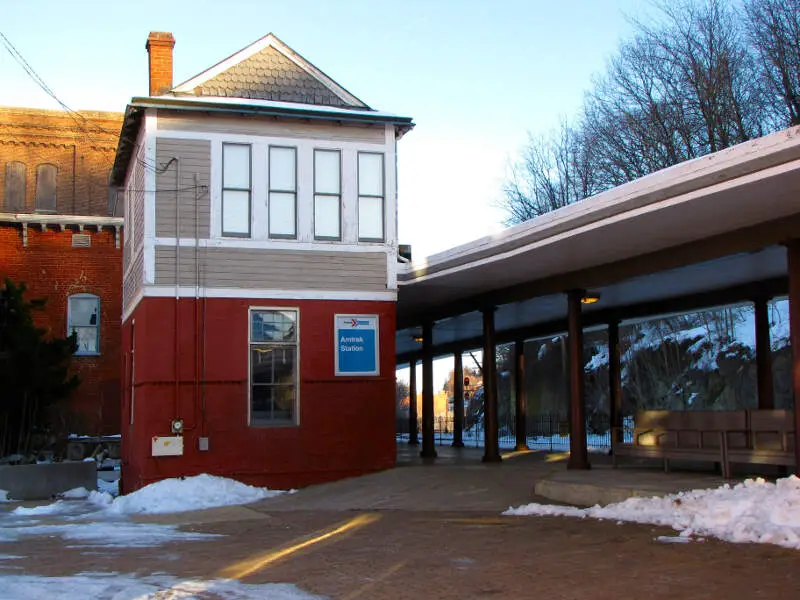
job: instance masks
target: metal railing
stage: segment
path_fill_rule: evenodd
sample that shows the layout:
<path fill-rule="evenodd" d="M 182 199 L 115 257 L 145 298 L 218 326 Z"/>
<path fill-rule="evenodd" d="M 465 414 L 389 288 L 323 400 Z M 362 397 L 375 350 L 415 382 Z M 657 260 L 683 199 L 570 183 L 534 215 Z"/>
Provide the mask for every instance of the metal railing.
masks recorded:
<path fill-rule="evenodd" d="M 563 415 L 552 414 L 530 415 L 526 425 L 526 440 L 529 448 L 538 450 L 561 451 L 569 450 L 570 439 L 569 432 L 569 423 Z M 611 450 L 611 431 L 608 423 L 599 423 L 594 418 L 587 426 L 587 445 L 590 450 L 601 452 Z M 442 446 L 449 445 L 453 443 L 454 421 L 452 415 L 435 417 L 434 422 L 434 434 L 435 444 Z M 500 449 L 510 449 L 516 447 L 516 424 L 513 416 L 500 421 L 498 427 L 498 440 Z M 485 436 L 483 423 L 476 423 L 470 427 L 466 427 L 462 433 L 462 441 L 466 447 L 483 447 Z M 397 416 L 396 441 L 407 442 L 409 438 L 408 419 Z M 630 437 L 628 430 L 633 426 L 632 417 L 626 417 L 623 422 L 626 429 L 626 437 Z M 421 442 L 421 422 L 418 420 L 418 438 Z"/>

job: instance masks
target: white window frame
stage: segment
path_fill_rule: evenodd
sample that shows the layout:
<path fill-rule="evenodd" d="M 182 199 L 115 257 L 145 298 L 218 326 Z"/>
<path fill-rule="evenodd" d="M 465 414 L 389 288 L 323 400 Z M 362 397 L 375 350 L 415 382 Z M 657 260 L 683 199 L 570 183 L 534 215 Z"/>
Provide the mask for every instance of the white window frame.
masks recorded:
<path fill-rule="evenodd" d="M 298 233 L 298 200 L 297 196 L 298 180 L 298 151 L 297 147 L 284 145 L 274 145 L 270 144 L 267 149 L 268 163 L 268 169 L 267 173 L 268 179 L 267 202 L 268 237 L 271 239 L 297 239 Z M 294 198 L 294 234 L 272 234 L 272 197 L 273 193 L 280 194 L 292 194 Z M 294 185 L 292 190 L 281 189 L 273 187 L 272 176 L 272 149 L 287 150 L 292 150 L 294 157 Z"/>
<path fill-rule="evenodd" d="M 381 152 L 363 151 L 357 152 L 357 177 L 358 205 L 357 209 L 358 221 L 358 241 L 363 242 L 384 242 L 386 238 L 386 178 L 385 153 Z M 379 196 L 372 194 L 362 193 L 360 176 L 361 164 L 360 157 L 363 155 L 373 155 L 380 156 L 381 160 L 381 188 L 382 194 Z M 380 199 L 381 211 L 381 235 L 379 238 L 369 237 L 362 237 L 360 231 L 361 218 L 360 217 L 360 207 L 362 198 Z"/>
<path fill-rule="evenodd" d="M 253 195 L 252 191 L 253 171 L 252 165 L 253 155 L 253 151 L 252 144 L 237 142 L 222 142 L 221 159 L 221 178 L 222 182 L 220 202 L 221 237 L 227 237 L 250 238 L 252 233 L 252 213 Z M 249 181 L 248 188 L 244 188 L 226 187 L 225 180 L 225 146 L 242 146 L 247 147 L 249 160 L 248 161 Z M 225 192 L 227 191 L 248 192 L 248 207 L 247 232 L 225 232 Z"/>
<path fill-rule="evenodd" d="M 94 294 L 84 293 L 80 293 L 67 296 L 67 337 L 71 336 L 74 327 L 94 327 L 97 332 L 97 351 L 82 351 L 78 347 L 73 356 L 98 356 L 102 353 L 100 352 L 101 342 L 101 310 L 100 297 Z M 96 301 L 97 313 L 97 323 L 94 325 L 82 325 L 72 326 L 72 298 L 77 299 L 93 299 Z"/>
<path fill-rule="evenodd" d="M 300 308 L 295 306 L 249 306 L 247 316 L 248 343 L 247 348 L 248 386 L 247 403 L 247 421 L 249 427 L 260 428 L 293 427 L 300 426 L 300 337 L 301 333 L 300 324 Z M 252 410 L 252 392 L 253 388 L 252 373 L 252 346 L 266 346 L 270 345 L 281 346 L 295 346 L 295 378 L 294 385 L 295 391 L 292 421 L 278 420 L 272 423 L 253 423 Z M 262 311 L 295 312 L 295 342 L 261 342 L 252 340 L 252 313 Z"/>
<path fill-rule="evenodd" d="M 342 181 L 343 153 L 341 149 L 331 148 L 313 148 L 313 183 L 314 187 L 313 194 L 313 232 L 315 240 L 324 241 L 342 241 L 343 222 Z M 318 153 L 335 153 L 338 155 L 339 173 L 339 189 L 338 193 L 322 192 L 318 192 L 316 188 L 317 157 Z M 323 196 L 329 198 L 337 198 L 339 219 L 337 236 L 323 236 L 317 235 L 316 222 L 316 200 L 318 196 Z"/>

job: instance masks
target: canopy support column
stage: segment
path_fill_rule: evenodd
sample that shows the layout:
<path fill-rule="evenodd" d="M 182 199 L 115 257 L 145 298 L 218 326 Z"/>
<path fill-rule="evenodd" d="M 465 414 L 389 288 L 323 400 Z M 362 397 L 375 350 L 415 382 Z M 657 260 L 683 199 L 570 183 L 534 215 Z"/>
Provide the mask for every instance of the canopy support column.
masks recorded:
<path fill-rule="evenodd" d="M 765 410 L 774 408 L 774 399 L 770 331 L 768 307 L 768 297 L 759 297 L 754 301 L 755 317 L 756 358 L 757 372 L 758 404 L 759 409 Z"/>
<path fill-rule="evenodd" d="M 423 338 L 422 347 L 423 352 L 422 381 L 423 386 L 422 395 L 422 446 L 421 457 L 426 458 L 434 458 L 438 455 L 435 449 L 434 430 L 434 408 L 432 339 L 433 323 L 429 321 L 423 324 L 422 331 Z"/>
<path fill-rule="evenodd" d="M 418 425 L 417 402 L 417 393 L 416 360 L 412 359 L 409 363 L 409 423 L 409 445 L 418 445 Z"/>
<path fill-rule="evenodd" d="M 453 393 L 453 409 L 454 413 L 453 428 L 453 438 L 452 447 L 460 448 L 464 446 L 462 432 L 463 432 L 464 410 L 464 379 L 462 353 L 461 351 L 454 352 L 454 370 Z"/>
<path fill-rule="evenodd" d="M 485 450 L 482 462 L 498 462 L 502 460 L 499 451 L 498 428 L 498 412 L 496 374 L 496 349 L 495 336 L 494 307 L 483 309 L 483 372 L 484 406 Z"/>
<path fill-rule="evenodd" d="M 514 345 L 514 356 L 515 362 L 514 377 L 515 399 L 515 417 L 516 451 L 528 450 L 527 441 L 527 400 L 525 386 L 525 371 L 524 340 L 517 340 Z"/>
<path fill-rule="evenodd" d="M 568 339 L 570 398 L 570 454 L 567 466 L 568 469 L 584 470 L 589 469 L 586 430 L 583 361 L 583 335 L 581 317 L 581 300 L 583 296 L 583 292 L 579 290 L 570 290 L 568 294 Z"/>
<path fill-rule="evenodd" d="M 619 323 L 615 320 L 609 323 L 608 328 L 609 392 L 609 412 L 611 431 L 611 442 L 612 452 L 615 450 L 616 444 L 623 441 L 622 420 L 622 397 L 621 360 L 619 340 Z"/>
<path fill-rule="evenodd" d="M 797 409 L 800 402 L 800 240 L 794 239 L 787 243 L 789 291 L 790 340 L 792 352 L 792 375 L 794 403 L 793 407 L 795 430 L 795 465 L 794 474 L 800 473 L 800 436 L 796 433 L 800 431 L 800 410 Z"/>

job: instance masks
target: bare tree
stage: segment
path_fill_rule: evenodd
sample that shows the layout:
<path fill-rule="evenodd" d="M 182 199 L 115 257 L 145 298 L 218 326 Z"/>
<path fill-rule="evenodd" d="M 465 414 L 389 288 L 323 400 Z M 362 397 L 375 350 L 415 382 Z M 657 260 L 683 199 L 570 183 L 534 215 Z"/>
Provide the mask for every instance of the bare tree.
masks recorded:
<path fill-rule="evenodd" d="M 531 138 L 518 163 L 514 164 L 503 192 L 508 224 L 521 222 L 672 165 L 740 143 L 777 127 L 769 118 L 758 56 L 748 43 L 755 35 L 747 36 L 733 6 L 725 0 L 674 0 L 660 4 L 658 18 L 648 23 L 634 20 L 635 36 L 623 43 L 586 95 L 580 117 L 571 125 L 563 122 L 558 132 L 546 138 Z M 781 31 L 794 32 L 788 16 Z M 792 41 L 789 32 L 773 38 Z M 779 0 L 749 0 L 752 4 L 775 2 Z M 796 7 L 800 0 L 791 0 Z"/>
<path fill-rule="evenodd" d="M 745 4 L 746 16 L 746 28 L 752 44 L 758 54 L 767 91 L 775 100 L 772 106 L 779 109 L 778 114 L 782 124 L 800 125 L 800 0 L 750 0 Z"/>

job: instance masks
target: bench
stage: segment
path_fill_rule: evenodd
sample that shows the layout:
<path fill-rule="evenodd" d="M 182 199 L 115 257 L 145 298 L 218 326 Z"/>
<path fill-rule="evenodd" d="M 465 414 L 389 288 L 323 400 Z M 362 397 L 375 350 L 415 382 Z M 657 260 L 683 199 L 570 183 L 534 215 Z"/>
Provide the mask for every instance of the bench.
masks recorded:
<path fill-rule="evenodd" d="M 612 453 L 615 468 L 619 457 L 629 457 L 658 459 L 663 461 L 665 471 L 669 471 L 669 460 L 704 461 L 718 465 L 723 477 L 730 477 L 730 464 L 768 464 L 790 466 L 795 465 L 793 415 L 791 411 L 773 410 L 742 410 L 738 411 L 638 411 L 634 417 L 634 428 L 624 428 L 620 437 L 620 428 L 612 428 Z M 618 442 L 626 433 L 632 433 L 631 442 Z"/>

